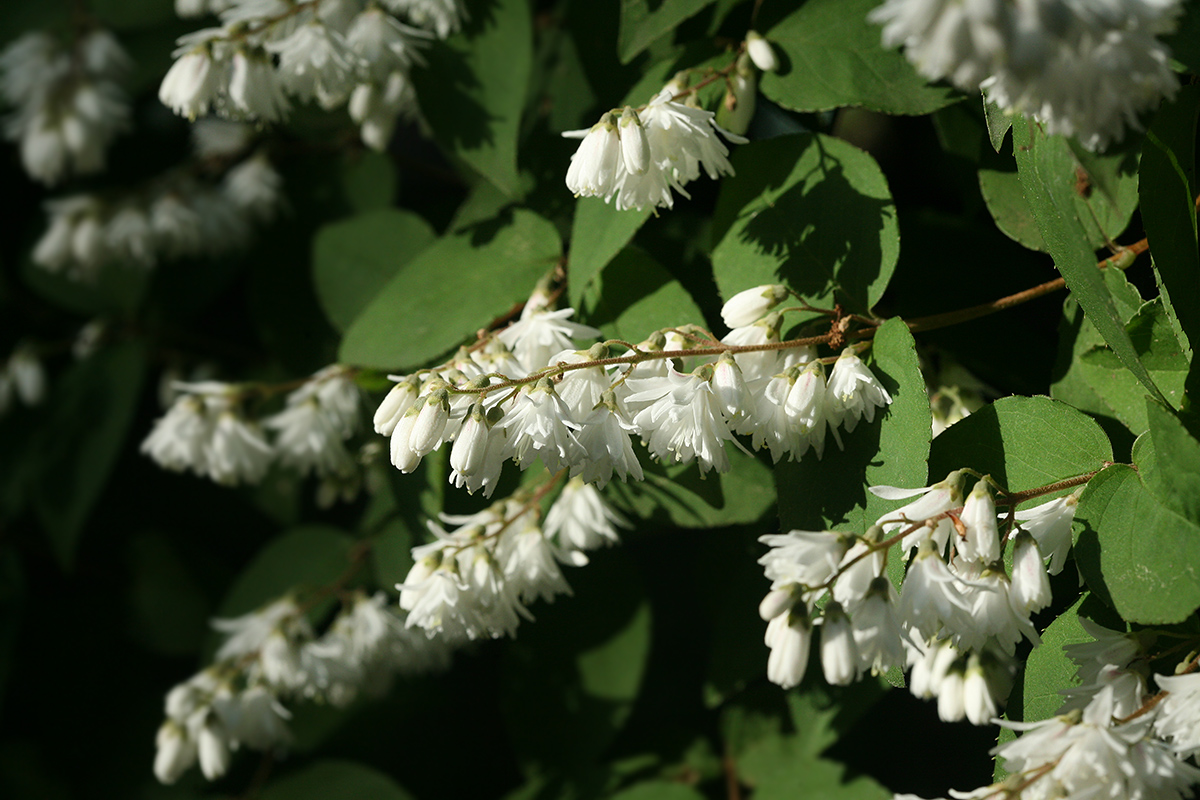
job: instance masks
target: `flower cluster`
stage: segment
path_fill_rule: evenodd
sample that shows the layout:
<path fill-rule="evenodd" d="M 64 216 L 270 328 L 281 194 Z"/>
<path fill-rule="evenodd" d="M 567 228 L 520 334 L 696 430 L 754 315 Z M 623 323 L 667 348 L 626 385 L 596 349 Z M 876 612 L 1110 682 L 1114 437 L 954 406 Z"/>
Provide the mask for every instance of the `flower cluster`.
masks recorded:
<path fill-rule="evenodd" d="M 688 198 L 685 184 L 699 178 L 702 169 L 712 179 L 735 173 L 728 159 L 728 149 L 717 133 L 732 142 L 743 143 L 745 139 L 718 126 L 713 113 L 677 100 L 688 89 L 682 78 L 676 78 L 655 95 L 646 106 L 638 110 L 628 107 L 608 112 L 591 129 L 564 132 L 563 137 L 583 139 L 567 171 L 566 184 L 576 196 L 604 197 L 606 203 L 615 199 L 616 209 L 674 207 L 673 190 Z"/>
<path fill-rule="evenodd" d="M 99 269 L 108 264 L 125 264 L 149 268 L 161 259 L 221 255 L 247 245 L 255 222 L 269 221 L 281 205 L 281 178 L 263 152 L 241 160 L 215 181 L 201 180 L 188 169 L 178 169 L 139 189 L 114 195 L 79 194 L 48 201 L 46 207 L 51 223 L 33 250 L 33 261 L 45 269 L 82 280 L 93 279 Z"/>
<path fill-rule="evenodd" d="M 45 397 L 46 381 L 45 371 L 41 361 L 30 346 L 23 344 L 16 347 L 5 364 L 0 367 L 0 415 L 6 413 L 11 406 L 15 396 L 23 405 L 31 407 L 40 404 Z"/>
<path fill-rule="evenodd" d="M 175 62 L 160 85 L 159 99 L 178 113 L 192 119 L 212 111 L 224 116 L 276 122 L 289 112 L 289 96 L 301 102 L 315 100 L 325 109 L 348 105 L 351 116 L 362 128 L 363 141 L 377 149 L 385 148 L 399 116 L 416 114 L 416 98 L 409 76 L 412 66 L 423 63 L 420 51 L 433 37 L 445 38 L 459 29 L 467 13 L 460 0 L 306 0 L 288 3 L 253 0 L 182 0 L 176 5 L 181 14 L 219 13 L 221 27 L 204 29 L 180 38 Z"/>
<path fill-rule="evenodd" d="M 910 690 L 918 697 L 937 698 L 939 715 L 946 722 L 965 718 L 978 725 L 990 722 L 1008 694 L 1016 665 L 1012 655 L 1019 640 L 1041 641 L 1029 618 L 1051 602 L 1046 560 L 1051 574 L 1060 570 L 1068 548 L 1076 496 L 1059 498 L 1016 515 L 1023 523 L 1007 534 L 1000 533 L 994 486 L 989 478 L 980 478 L 964 501 L 962 492 L 964 472 L 955 472 L 934 486 L 913 490 L 871 486 L 871 492 L 885 499 L 918 498 L 883 516 L 864 535 L 800 531 L 762 537 L 772 549 L 759 560 L 773 584 L 759 611 L 768 624 L 765 641 L 771 649 L 767 676 L 785 688 L 799 684 L 805 673 L 813 628 L 820 627 L 821 663 L 828 683 L 846 685 L 869 671 L 876 674 L 894 667 L 911 666 Z M 891 546 L 911 560 L 900 592 L 884 574 Z M 1009 541 L 1013 547 L 1011 576 L 1005 567 L 1001 552 Z M 818 601 L 827 601 L 818 613 Z"/>
<path fill-rule="evenodd" d="M 160 465 L 172 471 L 190 471 L 223 484 L 258 483 L 275 461 L 304 475 L 312 473 L 324 481 L 353 484 L 358 468 L 344 444 L 359 428 L 361 398 L 351 370 L 334 364 L 316 373 L 287 395 L 284 409 L 259 421 L 246 418 L 241 403 L 248 391 L 245 387 L 212 381 L 174 384 L 179 394 L 165 415 L 158 419 L 140 449 Z M 275 432 L 274 443 L 268 441 L 263 428 Z"/>
<path fill-rule="evenodd" d="M 291 716 L 282 700 L 309 698 L 345 707 L 361 693 L 382 694 L 396 674 L 413 674 L 446 667 L 451 650 L 443 643 L 408 631 L 401 615 L 385 606 L 386 596 L 352 592 L 324 633 L 317 637 L 304 609 L 288 596 L 238 618 L 213 620 L 213 626 L 228 637 L 217 653 L 213 664 L 172 689 L 165 698 L 165 720 L 158 732 L 154 773 L 161 782 L 171 784 L 198 762 L 204 776 L 211 781 L 227 772 L 232 752 L 243 746 L 264 752 L 286 746 L 291 739 L 287 723 Z"/>
<path fill-rule="evenodd" d="M 68 175 L 92 173 L 104 168 L 107 148 L 115 136 L 129 124 L 129 102 L 119 83 L 132 63 L 113 35 L 100 28 L 79 34 L 68 47 L 46 32 L 30 32 L 13 42 L 0 55 L 0 93 L 17 111 L 4 122 L 5 137 L 19 143 L 23 167 L 33 179 L 53 185 Z"/>
<path fill-rule="evenodd" d="M 886 0 L 869 18 L 883 25 L 883 41 L 886 46 L 903 45 L 908 57 L 922 74 L 933 80 L 944 79 L 967 91 L 981 88 L 987 98 L 1008 112 L 1032 116 L 1044 124 L 1048 133 L 1075 136 L 1089 149 L 1097 150 L 1123 138 L 1125 127 L 1139 127 L 1138 114 L 1154 108 L 1163 96 L 1172 97 L 1179 84 L 1169 65 L 1170 52 L 1158 36 L 1173 30 L 1181 10 L 1180 0 L 1130 0 L 1123 2 L 1089 3 L 1072 0 L 1029 0 L 1017 3 L 988 0 L 966 3 L 955 0 Z"/>
<path fill-rule="evenodd" d="M 462 516 L 442 515 L 441 522 L 457 526 L 451 532 L 432 522 L 428 524 L 436 540 L 412 549 L 414 565 L 400 586 L 400 607 L 408 612 L 407 625 L 424 629 L 428 635 L 455 644 L 479 638 L 497 638 L 514 634 L 521 618 L 532 619 L 525 606 L 537 599 L 548 601 L 570 591 L 559 565 L 582 566 L 589 562 L 585 551 L 617 542 L 616 526 L 628 525 L 622 517 L 606 505 L 597 489 L 576 479 L 569 482 L 551 506 L 543 525 L 539 522 L 540 510 L 535 497 L 523 492 L 495 503 L 479 513 Z"/>
<path fill-rule="evenodd" d="M 1191 796 L 1192 787 L 1200 781 L 1200 770 L 1184 761 L 1200 752 L 1200 675 L 1195 657 L 1179 665 L 1178 675 L 1154 675 L 1160 691 L 1152 695 L 1147 692 L 1146 645 L 1154 634 L 1111 631 L 1080 616 L 1082 627 L 1095 640 L 1063 648 L 1077 666 L 1078 687 L 1061 692 L 1068 698 L 1056 717 L 1036 722 L 997 721 L 1000 725 L 1024 733 L 1017 739 L 1000 745 L 991 752 L 1004 760 L 1007 779 L 969 792 L 951 791 L 954 798 L 982 798 L 1009 794 L 1029 799 L 1090 797 L 1133 798 L 1179 798 Z M 896 800 L 919 800 L 910 795 L 898 795 Z"/>
<path fill-rule="evenodd" d="M 839 428 L 852 432 L 861 418 L 869 421 L 892 399 L 850 347 L 837 358 L 830 375 L 811 347 L 781 343 L 782 314 L 771 311 L 787 291 L 770 285 L 740 294 L 726 305 L 726 318 L 743 323 L 719 342 L 703 331 L 686 329 L 658 332 L 620 357 L 610 359 L 607 342 L 582 351 L 572 339 L 599 336 L 599 331 L 569 320 L 572 309 L 551 311 L 541 291 L 528 301 L 518 322 L 464 350 L 442 367 L 392 379 L 398 381 L 374 414 L 375 431 L 390 438 L 391 462 L 404 473 L 414 471 L 425 455 L 450 442 L 451 482 L 490 495 L 506 461 L 513 460 L 524 470 L 538 459 L 553 472 L 564 470 L 602 488 L 613 477 L 641 479 L 642 471 L 629 437 L 639 435 L 652 456 L 666 462 L 698 462 L 701 472 L 729 470 L 725 444 L 747 435 L 753 448 L 768 448 L 774 460 L 802 457 L 810 448 L 821 457 L 827 430 L 840 442 Z M 754 293 L 770 295 L 765 303 L 746 296 Z"/>

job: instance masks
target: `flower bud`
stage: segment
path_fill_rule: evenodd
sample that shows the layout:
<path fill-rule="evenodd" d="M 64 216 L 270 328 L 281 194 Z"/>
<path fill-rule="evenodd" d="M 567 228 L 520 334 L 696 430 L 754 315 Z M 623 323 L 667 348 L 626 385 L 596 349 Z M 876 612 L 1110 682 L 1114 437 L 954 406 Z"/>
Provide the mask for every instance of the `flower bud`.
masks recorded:
<path fill-rule="evenodd" d="M 484 462 L 490 432 L 481 403 L 477 403 L 472 408 L 458 435 L 450 454 L 450 466 L 462 476 L 472 476 Z"/>
<path fill-rule="evenodd" d="M 760 603 L 759 609 L 760 617 L 765 621 L 769 621 L 790 610 L 795 603 L 795 598 L 792 589 L 790 587 L 771 590 Z"/>
<path fill-rule="evenodd" d="M 627 172 L 633 175 L 640 175 L 646 172 L 650 164 L 650 149 L 647 134 L 636 112 L 630 106 L 625 106 L 621 115 L 618 126 L 623 164 Z"/>
<path fill-rule="evenodd" d="M 848 685 L 857 677 L 858 655 L 856 644 L 852 633 L 850 620 L 839 603 L 832 601 L 825 606 L 821 636 L 821 663 L 826 681 L 832 685 Z"/>
<path fill-rule="evenodd" d="M 746 50 L 754 64 L 761 70 L 765 72 L 773 72 L 779 69 L 778 58 L 771 43 L 755 31 L 750 31 L 746 38 Z"/>
<path fill-rule="evenodd" d="M 1012 576 L 1009 598 L 1015 612 L 1020 616 L 1025 617 L 1046 607 L 1051 602 L 1051 592 L 1048 576 L 1038 544 L 1027 531 L 1018 529 L 1014 541 Z"/>
<path fill-rule="evenodd" d="M 420 406 L 418 416 L 410 432 L 408 446 L 418 456 L 423 456 L 439 446 L 446 428 L 450 411 L 448 390 L 439 387 L 424 399 L 424 404 Z"/>
<path fill-rule="evenodd" d="M 1000 557 L 1000 547 L 995 506 L 988 480 L 978 480 L 965 503 L 961 517 L 965 530 L 964 534 L 955 536 L 954 540 L 957 552 L 966 561 L 990 564 Z"/>
<path fill-rule="evenodd" d="M 762 318 L 781 302 L 788 297 L 788 290 L 783 285 L 762 285 L 736 294 L 725 303 L 721 312 L 723 321 L 731 329 L 750 325 Z"/>
<path fill-rule="evenodd" d="M 380 405 L 373 418 L 374 428 L 377 433 L 384 436 L 390 436 L 403 415 L 416 401 L 418 394 L 418 381 L 410 375 L 393 386 Z"/>

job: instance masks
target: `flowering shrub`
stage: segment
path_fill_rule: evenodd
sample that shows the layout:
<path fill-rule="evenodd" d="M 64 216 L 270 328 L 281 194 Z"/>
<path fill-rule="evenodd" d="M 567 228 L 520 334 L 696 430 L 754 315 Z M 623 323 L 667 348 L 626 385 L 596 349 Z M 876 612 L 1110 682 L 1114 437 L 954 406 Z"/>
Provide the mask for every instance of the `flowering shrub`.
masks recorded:
<path fill-rule="evenodd" d="M 10 204 L 0 248 L 0 699 L 15 724 L 0 734 L 0 795 L 177 797 L 532 798 L 1180 798 L 1200 787 L 1200 442 L 1192 343 L 1200 334 L 1196 164 L 1200 8 L 1194 0 L 544 0 L 91 0 L 26 5 L 0 22 L 0 88 Z M 106 733 L 67 760 L 61 737 L 82 711 Z"/>

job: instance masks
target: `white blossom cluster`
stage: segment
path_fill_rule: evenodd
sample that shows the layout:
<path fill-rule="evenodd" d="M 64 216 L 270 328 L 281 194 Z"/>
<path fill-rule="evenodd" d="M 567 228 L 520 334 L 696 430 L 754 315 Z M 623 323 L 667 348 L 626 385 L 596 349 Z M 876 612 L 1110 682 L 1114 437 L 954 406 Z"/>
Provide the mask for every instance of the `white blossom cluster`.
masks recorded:
<path fill-rule="evenodd" d="M 412 66 L 424 63 L 420 51 L 433 37 L 444 38 L 459 30 L 467 14 L 461 0 L 178 0 L 176 9 L 184 16 L 218 13 L 221 26 L 203 29 L 180 38 L 175 62 L 164 78 L 159 91 L 160 100 L 177 113 L 194 119 L 211 111 L 226 117 L 276 122 L 288 114 L 291 97 L 300 102 L 316 101 L 327 110 L 346 105 L 353 120 L 361 126 L 362 140 L 375 149 L 384 150 L 399 117 L 417 114 L 417 99 L 409 76 Z"/>
<path fill-rule="evenodd" d="M 403 472 L 413 472 L 426 454 L 450 442 L 451 482 L 490 496 L 506 461 L 513 460 L 524 470 L 539 459 L 553 472 L 564 470 L 602 488 L 613 477 L 642 479 L 642 470 L 629 438 L 638 435 L 653 457 L 665 462 L 698 463 L 701 472 L 729 470 L 725 444 L 745 434 L 754 448 L 768 448 L 774 460 L 799 458 L 811 449 L 822 456 L 827 429 L 840 442 L 839 427 L 852 432 L 861 418 L 872 422 L 876 409 L 891 403 L 891 398 L 851 348 L 844 351 L 828 374 L 810 346 L 688 357 L 697 364 L 688 372 L 682 360 L 654 356 L 696 346 L 689 330 L 657 333 L 630 352 L 646 359 L 633 364 L 590 365 L 609 354 L 607 343 L 582 351 L 572 339 L 599 336 L 599 331 L 569 320 L 572 309 L 549 310 L 547 296 L 539 290 L 525 306 L 519 320 L 460 354 L 442 367 L 392 379 L 398 381 L 375 412 L 375 431 L 390 438 L 391 463 Z M 736 295 L 724 307 L 725 322 L 735 326 L 720 344 L 771 348 L 780 344 L 781 313 L 769 311 L 788 293 L 783 287 L 763 286 Z"/>
<path fill-rule="evenodd" d="M 140 449 L 161 466 L 172 471 L 189 471 L 224 485 L 260 482 L 273 462 L 337 485 L 352 484 L 359 471 L 344 442 L 356 433 L 360 424 L 361 396 L 350 369 L 335 365 L 320 370 L 287 395 L 283 410 L 259 420 L 248 418 L 241 408 L 245 387 L 213 381 L 174 384 L 179 394 L 163 417 L 158 419 Z M 265 430 L 275 433 L 273 441 L 269 441 Z"/>
<path fill-rule="evenodd" d="M 1156 696 L 1147 692 L 1146 639 L 1147 635 L 1108 630 L 1080 616 L 1080 623 L 1094 641 L 1064 647 L 1076 665 L 1080 686 L 1061 692 L 1068 698 L 1056 717 L 1041 721 L 1021 723 L 997 720 L 1003 726 L 1024 733 L 1017 739 L 1000 745 L 991 752 L 1002 759 L 1009 776 L 1003 781 L 966 792 L 950 791 L 953 798 L 982 798 L 996 796 L 1018 796 L 1027 800 L 1091 798 L 1175 800 L 1192 796 L 1193 787 L 1200 782 L 1200 770 L 1185 761 L 1200 753 L 1200 679 L 1195 658 L 1180 665 L 1181 674 L 1153 676 L 1160 690 Z M 911 795 L 897 795 L 895 800 L 919 800 Z"/>
<path fill-rule="evenodd" d="M 79 33 L 68 47 L 47 32 L 35 31 L 18 38 L 0 54 L 0 95 L 16 110 L 4 122 L 4 137 L 19 144 L 23 168 L 33 179 L 52 185 L 71 174 L 88 174 L 103 169 L 109 144 L 129 123 L 129 102 L 119 83 L 131 66 L 131 61 L 114 36 L 103 29 L 94 29 Z"/>
<path fill-rule="evenodd" d="M 964 472 L 955 472 L 936 485 L 914 490 L 874 486 L 869 491 L 884 499 L 918 498 L 880 518 L 865 535 L 801 531 L 762 537 L 772 549 L 759 560 L 772 584 L 759 609 L 768 626 L 765 641 L 771 650 L 767 677 L 786 688 L 797 685 L 805 674 L 813 629 L 820 626 L 820 655 L 825 679 L 836 686 L 851 683 L 867 672 L 878 674 L 894 667 L 911 666 L 909 688 L 917 697 L 936 698 L 942 720 L 988 724 L 1007 697 L 1016 665 L 1012 655 L 1019 640 L 1041 641 L 1029 618 L 1051 602 L 1048 574 L 1058 573 L 1071 543 L 1071 525 L 1078 496 L 1061 497 L 1015 515 L 1021 523 L 1008 537 L 1001 535 L 991 480 L 980 478 L 964 501 L 962 490 Z M 888 548 L 896 542 L 910 563 L 900 592 L 885 575 Z M 1011 576 L 1001 555 L 1007 542 L 1013 546 Z M 816 604 L 828 599 L 819 613 Z"/>
<path fill-rule="evenodd" d="M 526 607 L 535 600 L 553 601 L 557 595 L 571 593 L 559 565 L 581 566 L 589 563 L 585 551 L 618 542 L 617 527 L 629 524 L 605 503 L 596 488 L 576 478 L 568 482 L 541 523 L 536 502 L 521 493 L 497 502 L 479 513 L 461 516 L 442 515 L 441 522 L 457 526 L 451 532 L 432 522 L 428 524 L 436 540 L 412 549 L 414 565 L 401 585 L 400 607 L 408 612 L 407 625 L 422 628 L 427 634 L 454 645 L 480 638 L 497 638 L 514 634 L 521 618 L 532 619 Z"/>
<path fill-rule="evenodd" d="M 384 594 L 352 593 L 326 631 L 317 637 L 304 609 L 288 596 L 239 618 L 213 620 L 213 626 L 228 637 L 216 654 L 213 664 L 175 687 L 165 697 L 165 720 L 158 732 L 154 773 L 161 782 L 171 784 L 197 763 L 206 778 L 213 781 L 227 772 L 233 752 L 243 747 L 264 752 L 283 748 L 291 741 L 288 724 L 291 715 L 282 701 L 310 698 L 344 707 L 361 694 L 382 694 L 396 674 L 415 674 L 447 667 L 451 651 L 445 643 L 408 631 L 402 615 L 387 607 Z"/>
<path fill-rule="evenodd" d="M 1170 50 L 1158 37 L 1173 30 L 1183 7 L 1179 0 L 985 0 L 888 0 L 872 12 L 869 19 L 883 25 L 883 43 L 888 46 L 901 45 L 920 73 L 933 80 L 944 79 L 965 90 L 982 89 L 987 99 L 1009 113 L 1029 115 L 1041 122 L 1049 133 L 1076 136 L 1088 149 L 1099 150 L 1123 138 L 1126 127 L 1140 128 L 1138 115 L 1154 108 L 1163 97 L 1172 97 L 1180 84 L 1169 65 Z"/>
<path fill-rule="evenodd" d="M 45 369 L 33 348 L 27 344 L 21 343 L 15 348 L 5 363 L 0 366 L 0 415 L 5 414 L 12 405 L 15 398 L 28 407 L 39 405 L 45 397 L 46 389 L 46 380 Z"/>
<path fill-rule="evenodd" d="M 276 214 L 282 201 L 282 178 L 262 152 L 235 163 L 217 182 L 200 179 L 187 169 L 179 169 L 138 190 L 111 195 L 79 194 L 47 201 L 46 208 L 51 224 L 33 249 L 32 261 L 45 269 L 81 280 L 93 279 L 101 267 L 115 263 L 150 268 L 162 258 L 174 259 L 199 256 L 217 256 L 247 246 L 255 223 L 267 222 Z"/>
<path fill-rule="evenodd" d="M 676 78 L 655 95 L 643 109 L 635 110 L 629 106 L 605 113 L 599 121 L 589 129 L 564 132 L 563 137 L 583 139 L 567 171 L 566 184 L 576 196 L 603 197 L 606 203 L 615 199 L 616 209 L 673 208 L 673 191 L 690 198 L 684 185 L 700 177 L 701 169 L 712 179 L 735 173 L 728 159 L 728 148 L 717 134 L 732 142 L 744 143 L 746 139 L 718 126 L 713 113 L 687 103 L 695 97 L 689 94 L 684 103 L 675 99 L 687 89 L 684 79 Z"/>

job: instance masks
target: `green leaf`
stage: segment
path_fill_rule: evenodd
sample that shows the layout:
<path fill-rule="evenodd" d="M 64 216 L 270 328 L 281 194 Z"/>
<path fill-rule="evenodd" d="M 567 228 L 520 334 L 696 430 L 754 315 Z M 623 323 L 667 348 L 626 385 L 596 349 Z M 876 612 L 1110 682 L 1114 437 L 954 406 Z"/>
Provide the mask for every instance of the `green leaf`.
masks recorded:
<path fill-rule="evenodd" d="M 981 194 L 998 228 L 1011 239 L 1030 249 L 1044 252 L 1047 248 L 1026 199 L 1024 190 L 1016 171 L 981 168 L 978 173 Z"/>
<path fill-rule="evenodd" d="M 1200 107 L 1200 86 L 1185 86 L 1173 102 L 1163 104 L 1151 123 L 1143 149 L 1140 172 L 1140 208 L 1154 266 L 1169 304 L 1191 343 L 1200 342 L 1200 248 L 1198 244 L 1196 209 L 1195 141 L 1197 130 L 1197 114 Z"/>
<path fill-rule="evenodd" d="M 218 611 L 219 617 L 233 617 L 248 613 L 296 589 L 312 589 L 331 584 L 350 566 L 349 553 L 353 540 L 341 530 L 326 525 L 310 524 L 284 532 L 269 542 L 243 570 L 224 597 Z"/>
<path fill-rule="evenodd" d="M 394 782 L 391 777 L 373 768 L 355 762 L 329 759 L 317 761 L 272 782 L 263 789 L 261 795 L 262 800 L 331 800 L 336 797 L 357 800 L 410 800 L 411 796 Z"/>
<path fill-rule="evenodd" d="M 725 298 L 757 285 L 783 282 L 804 295 L 813 305 L 831 307 L 835 302 L 857 312 L 866 312 L 879 300 L 891 276 L 899 253 L 899 229 L 888 185 L 873 157 L 841 140 L 818 134 L 801 134 L 774 138 L 740 147 L 732 159 L 738 175 L 723 181 L 713 224 L 715 246 L 712 256 L 716 284 Z"/>
<path fill-rule="evenodd" d="M 397 273 L 406 264 L 437 239 L 434 229 L 421 217 L 411 212 L 394 209 L 380 209 L 326 225 L 317 232 L 313 246 L 313 277 L 319 302 L 331 323 L 340 331 L 345 331 Z"/>
<path fill-rule="evenodd" d="M 93 507 L 100 497 L 124 444 L 136 409 L 144 376 L 146 355 L 141 343 L 130 342 L 114 346 L 72 366 L 52 392 L 49 418 L 40 432 L 43 439 L 40 449 L 41 474 L 35 490 L 34 501 L 39 520 L 49 535 L 55 554 L 64 567 L 72 564 L 79 539 Z"/>
<path fill-rule="evenodd" d="M 691 296 L 675 278 L 646 253 L 632 248 L 623 251 L 608 264 L 580 300 L 583 317 L 588 324 L 600 328 L 605 338 L 623 339 L 634 343 L 643 341 L 652 332 L 663 328 L 691 323 L 704 325 L 703 315 Z"/>
<path fill-rule="evenodd" d="M 1160 297 L 1142 306 L 1130 319 L 1125 328 L 1140 359 L 1174 408 L 1181 407 L 1189 363 L 1188 353 L 1184 353 Z M 1081 354 L 1077 368 L 1090 388 L 1135 435 L 1147 431 L 1146 390 L 1123 365 L 1110 348 L 1098 344 Z"/>
<path fill-rule="evenodd" d="M 848 721 L 839 720 L 839 716 L 848 713 L 853 716 L 866 710 L 879 695 L 879 684 L 865 681 L 842 691 L 817 690 L 803 693 L 792 692 L 787 696 L 796 733 L 769 733 L 752 742 L 738 756 L 736 763 L 741 780 L 753 788 L 755 800 L 787 800 L 797 798 L 827 798 L 831 800 L 882 800 L 892 794 L 867 776 L 848 776 L 843 765 L 833 760 L 822 758 L 820 754 L 837 740 L 840 728 Z"/>
<path fill-rule="evenodd" d="M 651 641 L 651 613 L 635 571 L 620 549 L 595 553 L 587 568 L 569 573 L 575 596 L 551 606 L 536 606 L 537 622 L 524 627 L 505 653 L 500 700 L 514 750 L 525 765 L 549 765 L 569 773 L 588 768 L 613 739 L 627 720 L 641 684 Z"/>
<path fill-rule="evenodd" d="M 613 205 L 604 202 L 599 198 L 578 198 L 576 205 L 571 234 L 569 269 L 569 291 L 572 305 L 578 308 L 591 283 L 605 266 L 625 247 L 653 212 L 652 208 L 618 211 Z"/>
<path fill-rule="evenodd" d="M 1142 483 L 1137 471 L 1120 464 L 1107 467 L 1090 481 L 1081 496 L 1076 518 L 1087 525 L 1074 543 L 1076 560 L 1090 588 L 1112 605 L 1123 619 L 1142 624 L 1160 624 L 1180 622 L 1200 606 L 1200 528 L 1163 505 Z"/>
<path fill-rule="evenodd" d="M 948 87 L 930 85 L 899 51 L 886 49 L 881 45 L 881 27 L 866 20 L 868 13 L 880 4 L 875 0 L 809 0 L 766 32 L 784 58 L 779 71 L 762 75 L 760 88 L 764 96 L 789 109 L 806 112 L 823 111 L 846 106 L 856 106 L 891 114 L 923 115 L 955 102 L 963 96 Z"/>
<path fill-rule="evenodd" d="M 439 239 L 397 272 L 347 330 L 338 358 L 345 363 L 384 369 L 402 369 L 418 366 L 448 351 L 474 334 L 480 327 L 527 299 L 539 278 L 552 269 L 561 256 L 561 244 L 555 226 L 533 213 L 520 208 L 511 213 L 509 225 L 497 219 Z"/>
<path fill-rule="evenodd" d="M 955 424 L 936 438 L 931 448 L 929 477 L 931 481 L 941 480 L 951 471 L 967 467 L 992 476 L 1010 491 L 1021 492 L 1100 469 L 1112 458 L 1112 449 L 1107 437 L 1097 423 L 1086 415 L 1065 404 L 1043 396 L 1002 398 Z"/>
<path fill-rule="evenodd" d="M 703 800 L 704 796 L 689 786 L 681 783 L 662 780 L 652 780 L 637 784 L 610 796 L 609 800 Z"/>
<path fill-rule="evenodd" d="M 1154 468 L 1143 473 L 1145 482 L 1149 489 L 1167 508 L 1194 523 L 1200 524 L 1200 443 L 1183 425 L 1174 413 L 1147 399 L 1148 425 L 1153 444 L 1154 456 Z"/>
<path fill-rule="evenodd" d="M 521 117 L 532 68 L 532 15 L 529 0 L 497 0 L 475 9 L 465 30 L 426 51 L 427 68 L 414 70 L 412 78 L 421 99 L 422 111 L 437 141 L 512 198 L 521 194 L 517 163 L 517 145 Z"/>
<path fill-rule="evenodd" d="M 396 193 L 397 178 L 394 164 L 387 155 L 371 151 L 365 151 L 348 156 L 341 171 L 342 187 L 351 208 L 358 213 L 391 206 Z"/>
<path fill-rule="evenodd" d="M 998 154 L 1003 147 L 1003 143 L 1012 126 L 1013 118 L 1011 114 L 1007 113 L 999 106 L 983 98 L 983 104 L 985 121 L 988 133 L 988 137 L 994 151 Z"/>
<path fill-rule="evenodd" d="M 1019 147 L 1016 154 L 1020 178 L 1039 228 L 1056 265 L 1090 320 L 1124 364 L 1156 398 L 1162 399 L 1162 394 L 1138 357 L 1119 316 L 1100 270 L 1096 268 L 1096 257 L 1088 247 L 1088 237 L 1078 211 L 1076 187 L 1078 162 L 1063 137 L 1048 137 L 1036 126 L 1030 126 L 1023 118 L 1014 122 L 1014 142 L 1030 141 L 1029 147 Z"/>
<path fill-rule="evenodd" d="M 621 63 L 627 64 L 656 40 L 673 31 L 678 25 L 714 1 L 712 0 L 621 0 L 621 9 L 618 45 L 618 52 Z"/>
<path fill-rule="evenodd" d="M 648 459 L 643 461 L 645 481 L 629 483 L 611 483 L 606 491 L 614 506 L 633 517 L 671 523 L 677 527 L 701 529 L 756 522 L 775 504 L 776 497 L 767 466 L 731 446 L 726 449 L 731 467 L 729 472 L 701 477 L 695 464 L 664 466 Z"/>

